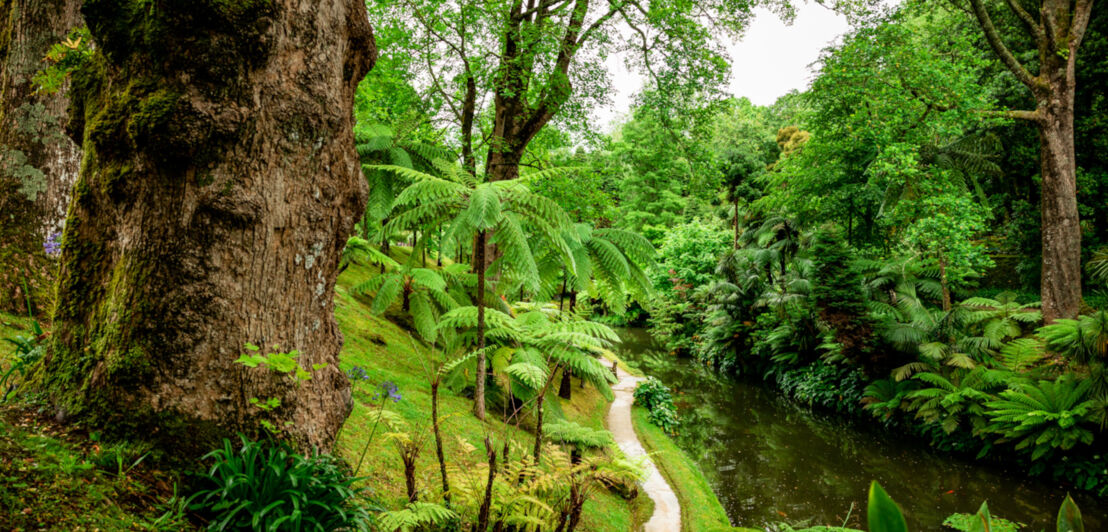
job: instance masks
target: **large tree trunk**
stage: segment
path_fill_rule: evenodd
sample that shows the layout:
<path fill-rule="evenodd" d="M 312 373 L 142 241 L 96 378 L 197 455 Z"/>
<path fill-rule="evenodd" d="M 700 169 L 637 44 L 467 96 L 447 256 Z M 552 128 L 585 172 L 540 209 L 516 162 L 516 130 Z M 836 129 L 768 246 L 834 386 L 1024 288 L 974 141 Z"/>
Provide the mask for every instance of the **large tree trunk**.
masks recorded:
<path fill-rule="evenodd" d="M 23 311 L 30 294 L 32 307 L 41 307 L 52 287 L 48 261 L 43 249 L 43 241 L 62 228 L 71 191 L 81 162 L 79 148 L 62 130 L 68 104 L 67 87 L 50 94 L 36 91 L 32 77 L 46 66 L 44 58 L 52 45 L 62 42 L 70 31 L 81 24 L 78 0 L 0 0 L 0 211 L 3 215 L 0 234 L 0 310 Z"/>
<path fill-rule="evenodd" d="M 1008 9 L 1015 14 L 1038 49 L 1039 72 L 1034 76 L 1009 48 L 995 25 L 983 0 L 969 0 L 969 5 L 990 46 L 1009 71 L 1030 90 L 1036 101 L 1036 110 L 1002 112 L 1005 116 L 1032 121 L 1039 128 L 1042 188 L 1042 271 L 1041 292 L 1044 323 L 1050 323 L 1059 318 L 1072 318 L 1079 312 L 1082 296 L 1080 258 L 1081 234 L 1077 209 L 1073 126 L 1077 55 L 1091 16 L 1093 0 L 1039 0 L 1037 13 L 1028 12 L 1019 1 L 1007 1 Z"/>
<path fill-rule="evenodd" d="M 85 156 L 64 237 L 53 345 L 44 365 L 43 386 L 64 416 L 75 416 L 94 426 L 194 451 L 232 430 L 255 431 L 263 414 L 249 405 L 249 398 L 279 398 L 282 405 L 266 417 L 300 445 L 327 449 L 351 408 L 349 384 L 336 362 L 343 341 L 333 316 L 333 291 L 341 249 L 365 205 L 366 187 L 353 145 L 351 109 L 355 87 L 375 61 L 376 49 L 363 4 L 358 0 L 322 0 L 308 4 L 292 0 L 161 0 L 155 8 L 141 0 L 85 0 L 83 12 L 98 48 L 92 60 L 75 75 L 70 133 L 82 143 Z M 298 385 L 263 368 L 248 369 L 235 362 L 247 342 L 298 352 L 301 366 L 312 371 L 312 379 Z"/>
<path fill-rule="evenodd" d="M 1082 297 L 1081 252 L 1081 231 L 1078 212 L 1076 184 L 1076 163 L 1074 141 L 1074 111 L 1075 79 L 1074 64 L 1052 54 L 1051 63 L 1043 70 L 1050 89 L 1038 97 L 1041 119 L 1037 122 L 1040 140 L 1042 191 L 1041 209 L 1042 263 L 1041 292 L 1044 321 L 1049 323 L 1059 318 L 1073 318 L 1079 313 Z"/>

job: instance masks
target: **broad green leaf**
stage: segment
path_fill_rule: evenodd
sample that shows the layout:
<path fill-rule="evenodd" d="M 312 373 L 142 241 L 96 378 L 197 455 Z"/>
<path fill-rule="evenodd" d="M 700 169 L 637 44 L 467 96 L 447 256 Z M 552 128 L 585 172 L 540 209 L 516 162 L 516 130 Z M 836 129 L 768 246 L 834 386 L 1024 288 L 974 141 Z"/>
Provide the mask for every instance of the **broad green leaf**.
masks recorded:
<path fill-rule="evenodd" d="M 899 508 L 896 504 L 875 480 L 871 485 L 868 498 L 867 518 L 870 532 L 907 532 L 906 522 Z"/>

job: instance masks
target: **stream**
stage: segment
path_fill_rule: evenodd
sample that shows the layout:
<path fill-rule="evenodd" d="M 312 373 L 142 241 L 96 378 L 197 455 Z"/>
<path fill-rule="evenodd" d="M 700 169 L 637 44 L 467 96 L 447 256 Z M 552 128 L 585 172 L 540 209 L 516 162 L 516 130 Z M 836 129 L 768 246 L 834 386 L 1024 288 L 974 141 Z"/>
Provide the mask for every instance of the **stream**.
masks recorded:
<path fill-rule="evenodd" d="M 932 451 L 924 442 L 835 416 L 814 413 L 783 398 L 766 386 L 718 376 L 694 360 L 675 357 L 661 350 L 645 329 L 622 329 L 620 355 L 633 366 L 661 380 L 673 390 L 682 422 L 677 442 L 700 466 L 735 526 L 762 528 L 783 521 L 795 525 L 864 527 L 866 494 L 871 480 L 877 480 L 903 508 L 911 531 L 943 530 L 942 521 L 953 512 L 975 513 L 983 500 L 988 502 L 991 515 L 1030 525 L 1022 531 L 1054 530 L 1054 519 L 1067 490 L 1054 484 L 1023 477 L 1019 471 L 1008 472 L 989 464 L 982 464 Z M 1108 504 L 1089 494 L 1073 493 L 1082 512 L 1086 531 L 1103 530 L 1108 523 Z"/>

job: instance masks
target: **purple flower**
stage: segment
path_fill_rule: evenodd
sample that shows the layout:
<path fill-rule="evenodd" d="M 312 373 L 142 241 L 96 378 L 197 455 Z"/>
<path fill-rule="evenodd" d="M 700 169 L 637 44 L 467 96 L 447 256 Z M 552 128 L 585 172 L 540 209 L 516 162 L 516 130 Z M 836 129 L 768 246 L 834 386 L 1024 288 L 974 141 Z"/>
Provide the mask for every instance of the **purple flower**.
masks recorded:
<path fill-rule="evenodd" d="M 61 254 L 61 241 L 62 232 L 53 232 L 43 243 L 44 251 L 48 256 L 55 257 Z"/>
<path fill-rule="evenodd" d="M 367 380 L 371 378 L 370 377 L 367 371 L 363 368 L 359 366 L 355 365 L 348 370 L 347 373 L 348 378 L 353 381 Z"/>
<path fill-rule="evenodd" d="M 391 381 L 383 381 L 378 387 L 380 391 L 374 395 L 373 399 L 376 400 L 385 395 L 392 399 L 395 404 L 400 401 L 402 397 L 398 390 L 397 385 Z"/>

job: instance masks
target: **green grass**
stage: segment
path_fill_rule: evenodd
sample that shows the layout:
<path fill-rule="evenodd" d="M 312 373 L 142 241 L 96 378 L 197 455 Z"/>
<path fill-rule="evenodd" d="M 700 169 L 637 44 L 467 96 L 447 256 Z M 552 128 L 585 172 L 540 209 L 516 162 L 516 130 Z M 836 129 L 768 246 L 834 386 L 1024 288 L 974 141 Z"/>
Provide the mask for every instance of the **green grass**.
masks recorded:
<path fill-rule="evenodd" d="M 181 530 L 192 528 L 179 519 L 157 520 L 165 511 L 160 502 L 165 500 L 172 479 L 164 474 L 130 467 L 141 453 L 119 446 L 101 448 L 82 435 L 72 436 L 32 412 L 5 405 L 0 408 L 0 528 L 7 530 Z M 121 469 L 115 458 L 117 451 L 126 458 Z"/>
<path fill-rule="evenodd" d="M 377 499 L 387 507 L 398 508 L 406 502 L 402 462 L 395 446 L 382 434 L 388 431 L 384 426 L 373 427 L 377 408 L 372 400 L 377 385 L 384 381 L 395 382 L 403 399 L 398 402 L 385 401 L 385 408 L 404 418 L 406 432 L 424 441 L 423 450 L 417 462 L 417 487 L 430 493 L 438 493 L 441 485 L 431 432 L 431 404 L 429 380 L 437 353 L 394 322 L 370 311 L 370 298 L 352 293 L 351 287 L 375 275 L 377 270 L 371 267 L 352 266 L 340 277 L 336 290 L 336 316 L 345 341 L 341 357 L 342 370 L 348 370 L 356 364 L 367 371 L 368 379 L 353 384 L 354 408 L 340 435 L 336 451 L 354 466 L 363 450 L 367 448 L 360 474 L 365 476 Z M 473 400 L 460 395 L 445 385 L 440 388 L 440 421 L 446 460 L 452 471 L 451 476 L 485 460 L 483 439 L 489 435 L 499 452 L 506 437 L 513 442 L 512 455 L 517 458 L 531 448 L 534 435 L 525 427 L 506 426 L 497 419 L 500 412 L 490 411 L 485 422 L 478 421 L 472 413 Z M 629 502 L 610 492 L 598 490 L 586 505 L 580 529 L 596 532 L 623 532 L 636 530 L 651 513 L 650 503 L 641 497 Z M 552 392 L 547 401 L 573 421 L 595 428 L 602 428 L 609 403 L 593 388 L 580 389 L 575 382 L 572 402 L 563 402 Z M 373 441 L 365 447 L 372 433 Z"/>
<path fill-rule="evenodd" d="M 704 532 L 738 530 L 732 528 L 724 509 L 697 465 L 677 446 L 675 442 L 658 427 L 649 422 L 647 409 L 637 406 L 632 408 L 632 419 L 637 435 L 656 466 L 676 493 L 682 509 L 682 530 L 686 532 Z"/>
<path fill-rule="evenodd" d="M 417 486 L 432 500 L 441 487 L 430 424 L 431 405 L 429 379 L 438 354 L 402 327 L 392 310 L 383 317 L 370 312 L 370 297 L 354 294 L 351 287 L 377 274 L 378 268 L 354 265 L 341 275 L 336 288 L 336 318 L 345 339 L 340 364 L 344 371 L 356 365 L 367 371 L 368 379 L 352 383 L 353 410 L 340 434 L 334 451 L 355 466 L 366 449 L 360 472 L 376 500 L 389 508 L 400 508 L 406 501 L 403 467 L 399 454 L 384 425 L 374 427 L 378 401 L 372 400 L 379 384 L 387 380 L 396 384 L 402 397 L 399 402 L 385 401 L 385 408 L 405 420 L 404 431 L 424 441 L 423 450 L 417 462 Z M 75 437 L 68 440 L 49 437 L 46 426 L 21 427 L 0 422 L 0 516 L 17 515 L 14 529 L 51 529 L 152 530 L 157 495 L 140 483 L 90 466 L 96 456 L 80 448 L 93 445 L 87 438 Z M 446 456 L 454 483 L 470 467 L 485 460 L 483 440 L 489 435 L 499 452 L 506 437 L 511 441 L 513 458 L 530 451 L 534 437 L 525 421 L 522 427 L 508 426 L 498 420 L 499 412 L 490 411 L 486 422 L 478 421 L 472 413 L 472 400 L 443 385 L 440 389 L 440 418 Z M 608 490 L 596 490 L 586 504 L 579 529 L 594 532 L 626 532 L 638 530 L 653 512 L 652 503 L 645 495 L 629 501 Z M 554 392 L 548 395 L 549 416 L 563 415 L 571 420 L 593 428 L 603 428 L 609 402 L 595 388 L 579 388 L 575 380 L 572 401 L 561 401 Z M 28 332 L 30 319 L 0 313 L 0 338 Z M 404 260 L 411 250 L 396 245 L 392 256 Z M 0 347 L 0 367 L 4 367 L 12 349 Z M 9 523 L 0 518 L 0 528 L 8 529 Z"/>

